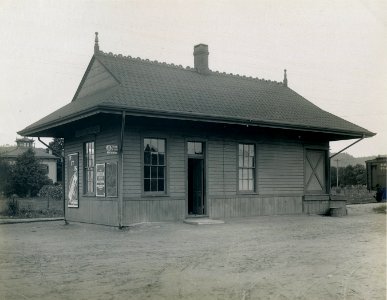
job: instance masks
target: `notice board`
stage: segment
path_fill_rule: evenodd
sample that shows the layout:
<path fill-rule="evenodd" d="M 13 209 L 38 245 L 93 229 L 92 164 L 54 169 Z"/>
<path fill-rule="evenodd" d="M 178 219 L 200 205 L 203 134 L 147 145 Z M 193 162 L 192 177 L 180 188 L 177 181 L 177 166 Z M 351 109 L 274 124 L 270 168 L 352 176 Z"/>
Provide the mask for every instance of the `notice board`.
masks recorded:
<path fill-rule="evenodd" d="M 117 163 L 115 162 L 108 162 L 110 163 L 106 163 L 106 191 L 107 197 L 117 197 L 118 195 L 118 172 Z"/>
<path fill-rule="evenodd" d="M 105 197 L 105 164 L 96 164 L 96 196 L 99 197 Z"/>
<path fill-rule="evenodd" d="M 68 154 L 67 165 L 67 184 L 68 182 L 67 199 L 68 207 L 72 207 L 77 208 L 79 207 L 78 194 L 79 194 L 78 189 L 78 180 L 79 176 L 78 165 L 78 153 Z"/>

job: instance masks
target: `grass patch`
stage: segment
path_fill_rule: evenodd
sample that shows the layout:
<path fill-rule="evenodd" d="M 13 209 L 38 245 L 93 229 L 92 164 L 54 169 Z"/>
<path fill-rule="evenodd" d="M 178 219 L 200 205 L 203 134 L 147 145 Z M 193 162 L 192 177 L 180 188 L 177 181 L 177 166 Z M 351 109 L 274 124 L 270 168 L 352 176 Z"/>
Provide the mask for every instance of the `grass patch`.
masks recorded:
<path fill-rule="evenodd" d="M 381 205 L 377 207 L 373 208 L 373 211 L 377 213 L 382 213 L 386 214 L 387 212 L 386 210 L 387 208 L 386 204 L 382 205 Z"/>

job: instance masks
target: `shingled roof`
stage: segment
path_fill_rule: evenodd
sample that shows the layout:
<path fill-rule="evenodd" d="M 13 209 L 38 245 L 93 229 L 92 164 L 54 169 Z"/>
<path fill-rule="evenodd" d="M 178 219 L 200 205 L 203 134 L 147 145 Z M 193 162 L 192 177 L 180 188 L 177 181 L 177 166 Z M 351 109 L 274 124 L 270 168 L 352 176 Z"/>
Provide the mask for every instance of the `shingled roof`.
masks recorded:
<path fill-rule="evenodd" d="M 289 129 L 337 134 L 344 138 L 369 137 L 375 134 L 369 131 L 321 109 L 288 87 L 286 83 L 210 71 L 198 72 L 198 68 L 192 68 L 163 63 L 109 53 L 105 53 L 97 49 L 72 101 L 68 104 L 22 130 L 19 134 L 29 136 L 40 136 L 45 130 L 71 122 L 76 119 L 103 112 L 116 112 L 125 111 L 127 115 L 160 116 L 171 118 L 256 126 Z M 84 92 L 90 70 L 98 67 L 104 71 L 104 85 L 94 93 Z"/>

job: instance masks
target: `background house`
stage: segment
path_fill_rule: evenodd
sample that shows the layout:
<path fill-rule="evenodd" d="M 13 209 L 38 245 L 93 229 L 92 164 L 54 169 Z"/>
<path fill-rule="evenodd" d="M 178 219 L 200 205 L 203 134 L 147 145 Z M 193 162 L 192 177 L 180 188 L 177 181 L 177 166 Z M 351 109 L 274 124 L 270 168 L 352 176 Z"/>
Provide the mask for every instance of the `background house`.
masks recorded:
<path fill-rule="evenodd" d="M 325 213 L 332 207 L 345 206 L 345 200 L 330 199 L 329 168 L 329 141 L 369 137 L 374 133 L 322 110 L 289 88 L 286 70 L 283 82 L 279 82 L 211 71 L 208 64 L 208 45 L 200 44 L 194 47 L 194 68 L 186 67 L 100 52 L 97 35 L 93 56 L 72 101 L 67 105 L 22 130 L 20 134 L 31 136 L 65 138 L 66 216 L 68 220 L 119 226 L 148 221 L 181 220 L 188 217 L 207 216 L 214 218 L 223 218 L 274 214 Z"/>
<path fill-rule="evenodd" d="M 0 147 L 0 155 L 3 159 L 11 164 L 15 163 L 17 157 L 23 153 L 28 149 L 33 149 L 35 156 L 41 164 L 45 166 L 48 177 L 55 183 L 57 182 L 57 165 L 58 157 L 54 156 L 50 150 L 41 148 L 35 148 L 34 140 L 26 137 L 16 138 L 16 146 L 6 146 Z"/>

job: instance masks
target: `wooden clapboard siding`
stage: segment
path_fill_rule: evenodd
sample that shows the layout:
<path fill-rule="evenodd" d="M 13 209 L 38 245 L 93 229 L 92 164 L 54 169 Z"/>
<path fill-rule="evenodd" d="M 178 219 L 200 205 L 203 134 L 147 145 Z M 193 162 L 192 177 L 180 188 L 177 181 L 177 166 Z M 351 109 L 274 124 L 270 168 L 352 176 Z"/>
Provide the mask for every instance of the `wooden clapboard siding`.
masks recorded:
<path fill-rule="evenodd" d="M 320 215 L 328 213 L 330 206 L 330 196 L 325 194 L 315 194 L 313 195 L 305 195 L 303 201 L 303 212 L 306 214 L 318 214 Z"/>
<path fill-rule="evenodd" d="M 303 199 L 304 193 L 304 169 L 305 149 L 314 148 L 323 150 L 326 144 L 310 144 L 306 146 L 299 141 L 275 137 L 248 135 L 244 134 L 241 138 L 237 135 L 230 136 L 226 130 L 209 130 L 204 132 L 199 129 L 173 126 L 169 127 L 158 126 L 151 122 L 139 124 L 129 122 L 126 124 L 123 148 L 123 190 L 118 189 L 119 197 L 111 199 L 83 196 L 83 143 L 91 139 L 88 137 L 69 138 L 65 140 L 66 154 L 79 152 L 79 209 L 66 209 L 69 220 L 118 226 L 119 202 L 122 196 L 122 226 L 142 222 L 182 220 L 187 216 L 187 163 L 186 144 L 187 140 L 205 140 L 205 181 L 206 213 L 213 218 L 223 218 L 280 214 L 317 213 L 324 212 L 329 205 L 329 198 L 311 195 Z M 166 138 L 167 184 L 167 193 L 160 195 L 150 195 L 143 192 L 142 177 L 142 144 L 145 137 Z M 256 191 L 248 194 L 238 192 L 238 144 L 247 142 L 256 144 Z M 117 161 L 119 170 L 119 183 L 121 182 L 120 155 L 107 155 L 105 145 L 114 144 L 120 145 L 120 124 L 117 122 L 111 125 L 101 122 L 101 131 L 92 136 L 96 143 L 96 163 L 103 163 L 109 161 Z"/>
<path fill-rule="evenodd" d="M 142 144 L 141 136 L 138 130 L 127 128 L 125 132 L 124 140 L 123 155 L 124 156 L 123 163 L 124 167 L 123 174 L 123 180 L 124 184 L 123 191 L 123 197 L 141 197 L 142 186 L 141 169 L 141 142 Z"/>
<path fill-rule="evenodd" d="M 145 198 L 136 200 L 132 199 L 124 199 L 123 206 L 123 210 L 124 216 L 123 225 L 127 225 L 144 222 L 171 221 L 175 221 L 184 219 L 185 215 L 185 199 L 178 199 L 167 197 L 156 197 L 153 199 Z"/>
<path fill-rule="evenodd" d="M 167 141 L 167 151 L 168 149 L 167 158 L 168 165 L 167 170 L 169 176 L 167 186 L 168 184 L 168 194 L 172 197 L 178 198 L 185 199 L 186 191 L 186 187 L 185 185 L 186 181 L 185 158 L 185 141 L 183 137 L 179 136 L 171 136 Z"/>
<path fill-rule="evenodd" d="M 68 221 L 75 221 L 114 226 L 117 226 L 117 209 L 118 198 L 110 198 L 90 196 L 84 196 L 84 179 L 83 144 L 87 141 L 95 141 L 95 155 L 96 163 L 114 162 L 118 162 L 118 155 L 107 155 L 106 150 L 106 145 L 119 143 L 116 131 L 112 128 L 108 128 L 97 135 L 81 137 L 77 139 L 65 138 L 65 158 L 69 154 L 77 152 L 79 161 L 79 176 L 78 180 L 79 196 L 79 208 L 68 208 L 66 203 L 66 217 Z M 66 167 L 65 174 L 65 180 L 67 180 L 67 174 L 68 170 Z M 66 193 L 66 200 L 67 202 L 67 181 L 65 185 Z"/>
<path fill-rule="evenodd" d="M 103 67 L 101 63 L 95 60 L 93 64 L 78 93 L 77 99 L 86 96 L 94 94 L 99 91 L 112 87 L 116 86 L 118 83 L 110 73 Z"/>
<path fill-rule="evenodd" d="M 224 169 L 224 193 L 226 196 L 235 195 L 237 190 L 237 178 L 238 174 L 237 165 L 237 157 L 238 153 L 236 152 L 237 146 L 235 142 L 230 141 L 226 141 L 223 143 L 224 157 L 224 163 L 223 161 Z"/>
<path fill-rule="evenodd" d="M 258 144 L 257 159 L 258 191 L 260 194 L 285 193 L 298 193 L 302 195 L 304 191 L 304 151 L 302 145 L 293 143 L 279 144 L 272 144 L 267 143 L 263 144 Z"/>
<path fill-rule="evenodd" d="M 209 214 L 212 218 L 227 218 L 234 217 L 257 216 L 263 215 L 286 214 L 298 214 L 302 213 L 302 196 L 264 196 L 266 197 L 258 196 L 239 196 L 235 197 L 211 197 L 210 201 Z"/>
<path fill-rule="evenodd" d="M 123 213 L 123 224 L 126 225 L 143 222 L 150 222 L 180 220 L 185 217 L 185 198 L 186 194 L 185 181 L 185 142 L 183 137 L 172 133 L 167 133 L 162 130 L 132 127 L 126 127 L 124 149 L 124 190 Z M 162 138 L 166 138 L 167 180 L 167 191 L 165 195 L 155 196 L 149 196 L 142 192 L 142 155 L 141 155 L 143 139 L 144 137 Z"/>
<path fill-rule="evenodd" d="M 207 144 L 207 157 L 206 161 L 208 168 L 208 173 L 207 177 L 208 183 L 208 195 L 223 195 L 225 190 L 224 183 L 224 165 L 225 167 L 224 160 L 224 148 L 223 150 L 224 145 L 222 140 L 210 140 Z"/>

